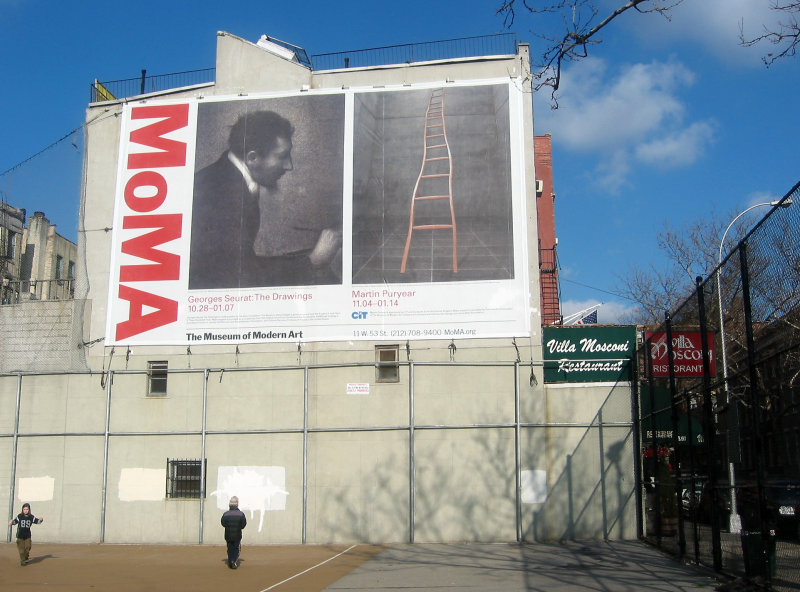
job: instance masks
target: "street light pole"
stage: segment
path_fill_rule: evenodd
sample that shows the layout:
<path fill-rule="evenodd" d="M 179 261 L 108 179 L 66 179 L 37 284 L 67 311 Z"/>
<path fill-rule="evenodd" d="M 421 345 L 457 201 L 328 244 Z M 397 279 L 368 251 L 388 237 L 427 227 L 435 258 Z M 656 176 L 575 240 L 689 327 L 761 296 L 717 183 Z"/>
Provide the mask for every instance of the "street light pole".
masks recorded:
<path fill-rule="evenodd" d="M 727 227 L 722 236 L 719 247 L 716 274 L 719 316 L 723 377 L 726 400 L 729 409 L 731 404 L 729 388 L 726 349 L 724 316 L 722 298 L 721 273 L 723 246 L 728 232 L 741 217 L 753 209 L 766 206 L 787 208 L 793 204 L 791 197 L 783 201 L 777 200 L 755 204 L 747 208 L 735 216 Z M 734 463 L 730 461 L 730 448 L 728 452 L 729 460 L 729 481 L 731 500 L 731 509 L 729 521 L 729 532 L 738 533 L 741 529 L 741 521 L 736 508 L 735 470 Z"/>

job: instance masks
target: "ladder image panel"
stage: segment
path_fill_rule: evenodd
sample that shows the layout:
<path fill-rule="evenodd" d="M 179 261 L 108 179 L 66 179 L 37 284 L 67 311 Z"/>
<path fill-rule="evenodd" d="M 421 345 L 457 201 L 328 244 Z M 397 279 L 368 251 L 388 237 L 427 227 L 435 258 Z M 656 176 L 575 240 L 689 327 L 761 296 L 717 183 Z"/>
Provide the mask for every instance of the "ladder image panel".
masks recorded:
<path fill-rule="evenodd" d="M 431 94 L 425 118 L 423 137 L 423 158 L 419 174 L 413 190 L 410 209 L 409 225 L 400 272 L 405 274 L 414 231 L 446 229 L 452 230 L 452 269 L 455 274 L 458 270 L 457 253 L 457 232 L 452 193 L 452 157 L 447 137 L 444 113 L 445 89 L 434 89 Z M 418 211 L 420 202 L 428 202 L 430 207 L 424 207 L 424 214 Z"/>

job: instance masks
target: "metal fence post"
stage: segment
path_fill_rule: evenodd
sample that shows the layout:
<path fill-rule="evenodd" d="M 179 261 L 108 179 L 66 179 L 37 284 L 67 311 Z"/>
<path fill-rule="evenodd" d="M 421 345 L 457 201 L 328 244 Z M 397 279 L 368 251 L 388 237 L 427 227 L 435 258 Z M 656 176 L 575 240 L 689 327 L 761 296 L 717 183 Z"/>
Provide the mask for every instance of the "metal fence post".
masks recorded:
<path fill-rule="evenodd" d="M 753 427 L 753 437 L 754 457 L 756 468 L 756 480 L 758 504 L 758 516 L 761 534 L 760 545 L 760 553 L 763 563 L 763 572 L 769 580 L 770 576 L 769 561 L 766 550 L 769 533 L 769 529 L 766 523 L 764 480 L 764 459 L 761 426 L 760 401 L 755 360 L 755 347 L 753 331 L 752 306 L 747 251 L 747 242 L 743 241 L 739 246 L 746 342 L 749 386 L 750 390 Z"/>
<path fill-rule="evenodd" d="M 651 445 L 653 490 L 653 499 L 654 505 L 652 511 L 655 533 L 660 548 L 662 535 L 661 514 L 661 508 L 659 491 L 660 485 L 658 481 L 658 458 L 656 414 L 656 410 L 655 393 L 653 381 L 652 346 L 651 338 L 645 340 L 645 351 L 647 366 L 648 387 L 650 404 Z"/>
<path fill-rule="evenodd" d="M 672 324 L 670 312 L 665 310 L 665 324 L 667 344 L 667 355 L 669 374 L 669 381 L 671 416 L 672 432 L 672 445 L 675 457 L 675 492 L 678 508 L 678 521 L 679 553 L 682 558 L 686 552 L 686 544 L 683 515 L 681 511 L 681 501 L 682 479 L 679 445 L 678 428 L 678 409 L 676 403 L 676 390 L 674 366 L 674 360 L 672 336 Z"/>
<path fill-rule="evenodd" d="M 709 346 L 707 333 L 706 314 L 702 279 L 699 275 L 696 279 L 696 287 L 698 303 L 698 311 L 703 363 L 703 377 L 702 381 L 704 429 L 709 460 L 708 467 L 711 486 L 711 511 L 713 567 L 715 571 L 722 571 L 722 555 L 720 534 L 717 477 L 716 465 L 718 457 L 716 446 L 716 429 L 712 407 Z"/>

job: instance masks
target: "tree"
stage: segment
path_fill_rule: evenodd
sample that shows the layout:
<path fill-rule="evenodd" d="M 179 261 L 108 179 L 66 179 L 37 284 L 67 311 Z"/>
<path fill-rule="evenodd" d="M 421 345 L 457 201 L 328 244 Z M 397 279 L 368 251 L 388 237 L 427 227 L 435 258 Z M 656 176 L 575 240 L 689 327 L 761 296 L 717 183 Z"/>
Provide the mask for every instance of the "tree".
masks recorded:
<path fill-rule="evenodd" d="M 734 219 L 736 212 L 721 215 L 713 214 L 706 219 L 695 220 L 680 228 L 674 228 L 665 222 L 664 228 L 657 236 L 657 246 L 664 256 L 662 268 L 652 264 L 644 268 L 635 263 L 629 270 L 618 275 L 619 286 L 618 291 L 626 298 L 636 303 L 636 308 L 622 322 L 649 325 L 663 323 L 665 311 L 674 311 L 694 293 L 696 276 L 707 277 L 716 268 L 720 241 L 725 228 L 723 221 Z M 752 218 L 739 220 L 728 233 L 725 244 L 729 249 L 739 241 L 752 223 Z"/>
<path fill-rule="evenodd" d="M 742 24 L 740 28 L 740 43 L 745 47 L 750 47 L 763 42 L 771 43 L 776 48 L 774 52 L 767 53 L 762 59 L 767 67 L 771 66 L 775 61 L 785 57 L 795 57 L 798 43 L 800 39 L 800 26 L 797 21 L 800 14 L 800 1 L 772 0 L 771 8 L 782 15 L 777 25 L 777 30 L 771 30 L 764 25 L 762 34 L 752 38 L 745 37 Z"/>
<path fill-rule="evenodd" d="M 533 90 L 551 87 L 551 105 L 554 109 L 558 107 L 556 94 L 561 84 L 562 68 L 565 62 L 578 61 L 589 56 L 590 46 L 601 43 L 599 33 L 623 14 L 630 11 L 641 13 L 657 13 L 669 20 L 673 9 L 681 4 L 684 0 L 618 0 L 619 6 L 601 16 L 602 0 L 503 0 L 495 13 L 503 17 L 504 26 L 509 29 L 522 14 L 531 14 L 537 21 L 537 29 L 531 33 L 544 42 L 544 50 L 532 63 Z M 800 0 L 771 0 L 771 9 L 779 12 L 782 17 L 774 31 L 765 25 L 761 35 L 751 39 L 745 37 L 742 24 L 740 28 L 740 42 L 745 48 L 767 41 L 776 46 L 776 50 L 767 54 L 763 59 L 767 66 L 784 57 L 795 56 L 800 30 L 797 19 L 800 14 Z M 561 22 L 551 29 L 560 32 L 547 34 L 537 32 L 548 30 L 552 18 Z"/>
<path fill-rule="evenodd" d="M 520 10 L 526 11 L 535 17 L 556 16 L 562 21 L 563 29 L 560 35 L 547 35 L 534 32 L 533 34 L 545 42 L 545 50 L 533 65 L 534 69 L 531 73 L 534 91 L 551 86 L 551 96 L 553 108 L 557 108 L 556 93 L 560 85 L 563 62 L 578 61 L 589 56 L 589 46 L 601 43 L 598 33 L 618 17 L 631 9 L 640 13 L 658 13 L 667 18 L 671 9 L 684 1 L 682 0 L 628 0 L 599 21 L 599 9 L 597 0 L 504 0 L 496 13 L 503 16 L 505 28 L 511 27 L 517 18 Z"/>

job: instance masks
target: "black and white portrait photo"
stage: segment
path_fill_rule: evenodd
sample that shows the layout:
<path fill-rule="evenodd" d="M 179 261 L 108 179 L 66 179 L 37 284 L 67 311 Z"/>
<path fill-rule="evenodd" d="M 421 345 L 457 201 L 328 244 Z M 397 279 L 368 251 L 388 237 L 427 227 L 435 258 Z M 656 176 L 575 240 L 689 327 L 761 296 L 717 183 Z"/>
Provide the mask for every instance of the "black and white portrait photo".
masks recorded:
<path fill-rule="evenodd" d="M 197 136 L 192 214 L 189 289 L 203 289 L 340 284 L 342 280 L 342 181 L 344 138 L 344 99 L 342 95 L 308 96 L 205 102 L 198 106 Z"/>

